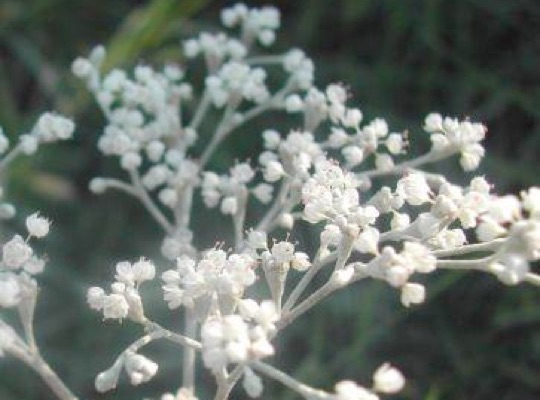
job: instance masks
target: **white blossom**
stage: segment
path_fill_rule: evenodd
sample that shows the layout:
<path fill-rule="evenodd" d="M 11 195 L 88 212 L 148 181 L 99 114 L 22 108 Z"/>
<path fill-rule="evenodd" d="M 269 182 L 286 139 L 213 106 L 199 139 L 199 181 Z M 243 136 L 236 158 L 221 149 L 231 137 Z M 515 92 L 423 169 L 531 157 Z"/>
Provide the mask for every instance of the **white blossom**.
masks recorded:
<path fill-rule="evenodd" d="M 425 288 L 423 285 L 414 283 L 407 283 L 402 287 L 401 292 L 401 301 L 404 306 L 408 307 L 412 304 L 419 304 L 424 302 L 425 298 Z"/>
<path fill-rule="evenodd" d="M 43 217 L 40 217 L 38 213 L 34 213 L 26 219 L 26 226 L 28 231 L 30 235 L 38 238 L 42 238 L 48 234 L 50 225 L 50 221 Z"/>
<path fill-rule="evenodd" d="M 405 380 L 403 376 L 399 370 L 387 363 L 385 363 L 380 367 L 376 370 L 373 376 L 374 386 L 374 390 L 381 393 L 390 394 L 396 393 L 402 390 L 405 384 Z"/>
<path fill-rule="evenodd" d="M 12 239 L 3 246 L 2 251 L 2 261 L 5 266 L 12 269 L 16 269 L 22 267 L 31 257 L 33 253 L 31 248 L 24 240 L 21 236 L 15 235 Z"/>

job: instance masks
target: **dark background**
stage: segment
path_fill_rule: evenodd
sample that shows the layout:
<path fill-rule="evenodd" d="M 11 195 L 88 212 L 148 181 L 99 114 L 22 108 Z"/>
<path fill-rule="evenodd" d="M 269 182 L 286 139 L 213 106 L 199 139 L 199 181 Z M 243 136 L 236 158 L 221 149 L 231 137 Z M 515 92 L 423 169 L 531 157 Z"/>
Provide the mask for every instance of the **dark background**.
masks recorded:
<path fill-rule="evenodd" d="M 40 113 L 55 108 L 78 121 L 76 140 L 43 149 L 34 157 L 19 160 L 4 179 L 7 197 L 18 205 L 18 217 L 2 230 L 3 236 L 23 227 L 25 216 L 37 209 L 54 220 L 53 231 L 41 247 L 51 260 L 40 280 L 43 284 L 36 325 L 43 353 L 82 399 L 134 399 L 175 389 L 180 381 L 180 355 L 166 344 L 148 347 L 150 356 L 162 360 L 159 375 L 150 383 L 135 391 L 124 380 L 116 392 L 100 397 L 93 390 L 93 380 L 140 331 L 129 323 L 104 322 L 84 304 L 88 286 L 108 284 L 115 261 L 147 255 L 157 260 L 164 270 L 168 265 L 157 255 L 162 233 L 137 203 L 116 192 L 95 197 L 85 189 L 90 178 L 97 175 L 122 175 L 115 163 L 100 156 L 94 147 L 105 121 L 82 85 L 70 76 L 69 65 L 78 54 L 86 54 L 93 45 L 103 42 L 109 50 L 108 65 L 128 66 L 140 61 L 159 66 L 165 60 L 181 60 L 179 39 L 204 29 L 217 29 L 219 9 L 230 2 L 203 0 L 106 1 L 64 0 L 0 0 L 0 123 L 12 139 L 28 130 Z M 423 117 L 431 111 L 483 121 L 488 127 L 488 154 L 480 169 L 500 192 L 518 193 L 522 188 L 539 183 L 540 127 L 540 3 L 536 0 L 319 0 L 289 1 L 272 2 L 283 11 L 283 26 L 276 45 L 277 52 L 292 46 L 303 48 L 317 63 L 316 82 L 321 86 L 334 81 L 346 83 L 366 117 L 385 116 L 394 130 L 410 129 L 414 148 L 425 150 L 428 146 L 420 130 Z M 329 389 L 335 381 L 347 378 L 368 384 L 372 370 L 386 360 L 402 368 L 409 382 L 400 399 L 534 400 L 540 397 L 540 291 L 529 286 L 506 287 L 490 277 L 472 273 L 442 273 L 429 280 L 427 304 L 404 311 L 395 292 L 378 283 L 363 283 L 332 297 L 285 332 L 274 363 L 312 385 Z M 0 400 L 50 399 L 49 393 L 31 371 L 10 359 L 0 359 Z M 247 158 L 261 145 L 257 133 L 272 125 L 287 126 L 287 120 L 264 117 L 253 123 L 251 135 L 246 130 L 224 144 L 213 166 L 224 169 L 234 158 Z M 179 323 L 181 315 L 169 315 L 157 289 L 146 294 L 151 315 L 171 326 Z M 210 245 L 215 238 L 204 229 L 218 215 L 196 209 L 201 244 Z M 436 167 L 457 182 L 467 179 L 453 159 Z M 262 398 L 292 399 L 297 397 L 270 381 Z M 202 400 L 212 393 L 210 376 L 202 374 L 199 381 L 206 391 Z M 313 238 L 300 227 L 296 234 L 308 246 Z M 233 398 L 245 398 L 240 390 Z M 226 228 L 216 230 L 227 236 Z M 268 4 L 254 1 L 249 5 Z"/>

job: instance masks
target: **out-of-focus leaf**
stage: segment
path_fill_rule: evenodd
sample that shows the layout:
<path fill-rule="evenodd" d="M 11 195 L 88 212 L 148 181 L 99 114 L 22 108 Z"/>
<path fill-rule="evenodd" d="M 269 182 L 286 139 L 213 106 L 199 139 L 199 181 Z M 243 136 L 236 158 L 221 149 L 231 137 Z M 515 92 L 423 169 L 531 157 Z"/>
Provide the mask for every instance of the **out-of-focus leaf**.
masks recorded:
<path fill-rule="evenodd" d="M 123 65 L 132 61 L 144 50 L 161 45 L 168 39 L 168 35 L 174 25 L 179 24 L 182 19 L 190 16 L 200 10 L 209 0 L 186 0 L 182 1 L 174 0 L 154 0 L 148 5 L 135 10 L 127 17 L 118 31 L 107 46 L 108 50 L 107 58 L 105 64 L 105 69 Z"/>

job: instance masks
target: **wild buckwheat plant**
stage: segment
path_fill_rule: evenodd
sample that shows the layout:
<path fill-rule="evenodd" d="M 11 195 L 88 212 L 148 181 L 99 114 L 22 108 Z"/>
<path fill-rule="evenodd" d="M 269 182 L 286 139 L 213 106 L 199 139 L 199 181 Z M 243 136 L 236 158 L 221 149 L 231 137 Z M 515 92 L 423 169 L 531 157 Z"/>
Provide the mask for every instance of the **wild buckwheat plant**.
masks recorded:
<path fill-rule="evenodd" d="M 314 64 L 299 48 L 275 55 L 264 52 L 274 41 L 280 22 L 279 12 L 270 6 L 252 10 L 240 4 L 223 10 L 220 20 L 231 33 L 204 33 L 182 44 L 187 66 L 167 65 L 159 71 L 142 64 L 127 72 L 116 68 L 102 75 L 101 68 L 106 55 L 104 47 L 96 47 L 87 58 L 76 59 L 72 71 L 87 84 L 108 121 L 97 146 L 104 155 L 116 157 L 127 179 L 96 177 L 89 184 L 94 194 L 115 188 L 139 200 L 163 230 L 162 255 L 171 262 L 160 273 L 152 261 L 145 259 L 118 262 L 110 288 L 92 287 L 87 292 L 88 305 L 105 319 L 128 320 L 141 326 L 141 335 L 95 378 L 97 392 L 113 390 L 124 376 L 134 385 L 144 384 L 159 373 L 159 361 L 147 358 L 141 351 L 150 342 L 163 339 L 178 345 L 182 359 L 182 380 L 172 393 L 162 394 L 160 400 L 197 400 L 196 367 L 198 358 L 216 381 L 215 400 L 227 399 L 238 380 L 249 397 L 263 397 L 263 378 L 274 379 L 308 400 L 375 400 L 398 392 L 406 385 L 402 373 L 387 362 L 374 371 L 372 382 L 340 381 L 329 391 L 302 383 L 273 366 L 274 339 L 294 321 L 332 293 L 365 279 L 375 279 L 396 289 L 405 308 L 424 302 L 427 290 L 416 277 L 445 269 L 480 270 L 511 286 L 525 281 L 540 286 L 540 276 L 531 272 L 530 263 L 540 258 L 540 187 L 523 191 L 519 197 L 495 195 L 485 177 L 474 177 L 464 188 L 424 169 L 431 163 L 456 156 L 465 171 L 475 171 L 485 153 L 481 143 L 487 132 L 482 124 L 431 113 L 425 118 L 424 130 L 431 140 L 431 150 L 415 158 L 407 157 L 407 132 L 392 132 L 383 118 L 364 122 L 361 110 L 347 105 L 348 93 L 341 83 L 319 89 L 314 84 Z M 31 275 L 42 271 L 44 261 L 34 256 L 28 241 L 17 235 L 2 247 L 0 305 L 5 308 L 18 307 L 25 339 L 3 322 L 0 339 L 1 350 L 23 361 L 39 372 L 61 400 L 76 399 L 41 359 L 33 338 L 31 318 L 36 298 L 36 284 Z M 239 160 L 224 173 L 209 170 L 210 161 L 227 137 L 265 112 L 277 110 L 297 121 L 290 131 L 280 133 L 270 127 L 262 133 L 264 149 L 255 162 Z M 201 200 L 207 208 L 217 208 L 233 228 L 234 236 L 198 249 L 194 243 L 193 204 Z M 32 152 L 37 142 L 69 137 L 74 126 L 61 117 L 45 114 L 32 134 L 21 137 L 20 145 L 1 161 L 3 167 L 17 151 Z M 185 314 L 184 325 L 177 332 L 155 323 L 143 305 L 144 289 L 151 284 L 162 286 L 163 298 L 172 312 Z M 296 224 L 311 225 L 319 234 L 319 246 L 314 252 L 301 251 L 290 232 Z M 45 236 L 49 222 L 35 214 L 27 219 L 29 238 Z M 203 59 L 207 74 L 202 83 L 189 81 L 199 64 Z M 277 72 L 287 75 L 279 88 L 270 87 L 266 77 Z M 317 288 L 313 281 L 321 270 L 330 270 L 329 279 Z M 253 202 L 261 202 L 266 211 L 259 219 L 254 211 Z M 255 282 L 266 282 L 267 291 L 254 291 Z M 10 215 L 12 207 L 3 205 L 2 212 Z M 220 115 L 216 125 L 210 115 Z"/>

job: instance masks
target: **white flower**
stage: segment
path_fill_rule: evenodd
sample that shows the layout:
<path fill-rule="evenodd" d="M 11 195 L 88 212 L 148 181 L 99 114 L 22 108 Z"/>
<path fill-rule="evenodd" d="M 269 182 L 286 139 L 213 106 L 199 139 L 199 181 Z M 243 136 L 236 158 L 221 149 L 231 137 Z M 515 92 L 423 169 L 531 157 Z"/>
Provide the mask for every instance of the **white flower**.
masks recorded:
<path fill-rule="evenodd" d="M 22 267 L 27 261 L 29 261 L 33 253 L 31 248 L 24 240 L 21 236 L 15 235 L 12 239 L 3 246 L 2 251 L 2 259 L 3 263 L 6 267 L 14 269 Z"/>
<path fill-rule="evenodd" d="M 102 288 L 98 287 L 92 287 L 88 290 L 87 295 L 87 301 L 90 307 L 91 308 L 95 310 L 100 311 L 103 307 L 104 301 L 106 296 L 104 291 Z"/>
<path fill-rule="evenodd" d="M 121 156 L 121 165 L 124 169 L 129 171 L 137 169 L 142 163 L 142 159 L 140 155 L 136 153 L 132 152 L 129 152 Z"/>
<path fill-rule="evenodd" d="M 336 395 L 332 397 L 332 399 L 339 400 L 379 400 L 379 397 L 375 394 L 364 388 L 358 385 L 355 382 L 346 380 L 338 382 L 335 386 Z"/>
<path fill-rule="evenodd" d="M 257 375 L 248 367 L 244 367 L 244 371 L 243 386 L 245 390 L 249 397 L 254 398 L 260 397 L 263 391 L 263 386 L 261 378 Z"/>
<path fill-rule="evenodd" d="M 279 180 L 285 173 L 285 172 L 281 163 L 277 161 L 269 161 L 264 167 L 263 176 L 264 174 L 264 179 L 269 182 L 275 182 Z"/>
<path fill-rule="evenodd" d="M 393 214 L 391 222 L 391 229 L 394 230 L 402 230 L 406 228 L 410 225 L 410 217 L 408 214 L 404 213 L 396 213 L 398 212 L 394 213 Z"/>
<path fill-rule="evenodd" d="M 531 218 L 540 219 L 540 187 L 532 187 L 525 191 L 521 191 L 522 204 L 523 208 L 530 213 Z"/>
<path fill-rule="evenodd" d="M 516 285 L 522 281 L 530 270 L 529 264 L 526 258 L 519 254 L 508 253 L 502 256 L 499 261 L 492 263 L 489 267 L 491 271 L 495 274 L 500 281 L 508 285 Z"/>
<path fill-rule="evenodd" d="M 292 230 L 295 220 L 293 214 L 289 213 L 282 213 L 280 217 L 278 222 L 281 227 L 287 230 Z"/>
<path fill-rule="evenodd" d="M 104 297 L 103 302 L 103 314 L 105 319 L 122 319 L 127 317 L 129 309 L 129 306 L 126 299 L 123 295 L 113 293 Z"/>
<path fill-rule="evenodd" d="M 343 148 L 342 153 L 347 163 L 350 167 L 353 167 L 359 165 L 364 159 L 364 153 L 363 149 L 357 146 L 352 145 Z M 336 140 L 336 138 L 333 139 Z"/>
<path fill-rule="evenodd" d="M 142 355 L 133 353 L 128 353 L 125 358 L 124 364 L 126 372 L 130 378 L 131 384 L 136 385 L 147 382 L 155 376 L 158 370 L 158 365 L 146 357 Z"/>
<path fill-rule="evenodd" d="M 105 192 L 107 188 L 107 181 L 105 178 L 97 177 L 91 180 L 89 184 L 89 189 L 92 193 L 97 194 L 101 194 Z"/>
<path fill-rule="evenodd" d="M 50 221 L 43 217 L 40 217 L 38 213 L 34 213 L 26 219 L 26 226 L 28 231 L 30 235 L 38 238 L 42 238 L 48 234 L 50 225 Z"/>
<path fill-rule="evenodd" d="M 394 167 L 394 163 L 392 157 L 388 154 L 383 154 L 377 153 L 375 156 L 375 165 L 378 170 L 383 171 L 387 171 L 393 168 Z"/>
<path fill-rule="evenodd" d="M 279 264 L 288 263 L 292 261 L 294 257 L 294 246 L 292 243 L 285 241 L 281 241 L 276 243 L 272 246 L 271 253 L 276 263 Z"/>
<path fill-rule="evenodd" d="M 302 252 L 295 252 L 294 255 L 293 259 L 291 263 L 292 268 L 293 268 L 299 271 L 304 271 L 308 269 L 311 265 L 311 263 L 307 254 Z"/>
<path fill-rule="evenodd" d="M 304 105 L 302 100 L 299 95 L 295 94 L 294 95 L 290 95 L 286 98 L 285 103 L 285 108 L 288 113 L 295 113 L 301 111 L 302 111 Z"/>
<path fill-rule="evenodd" d="M 21 291 L 18 283 L 12 276 L 8 276 L 8 277 L 4 279 L 0 279 L 0 307 L 8 308 L 19 304 Z"/>
<path fill-rule="evenodd" d="M 424 130 L 429 133 L 439 132 L 443 130 L 443 119 L 441 115 L 437 113 L 430 113 L 432 114 L 427 115 L 425 119 L 424 126 Z"/>
<path fill-rule="evenodd" d="M 401 134 L 397 133 L 392 133 L 387 138 L 385 143 L 387 148 L 390 153 L 396 155 L 401 153 L 403 149 L 404 145 L 403 138 Z"/>
<path fill-rule="evenodd" d="M 401 372 L 387 363 L 386 363 L 379 367 L 376 371 L 373 376 L 374 388 L 375 391 L 387 394 L 393 394 L 401 391 L 405 384 L 405 380 Z"/>
<path fill-rule="evenodd" d="M 267 247 L 267 235 L 265 232 L 261 231 L 252 230 L 248 232 L 248 234 L 247 239 L 250 246 L 255 249 L 266 249 Z"/>
<path fill-rule="evenodd" d="M 407 261 L 414 270 L 421 273 L 430 273 L 436 269 L 436 265 L 437 259 L 430 251 L 427 247 L 419 243 L 415 242 L 404 242 L 404 248 L 401 254 Z"/>
<path fill-rule="evenodd" d="M 154 279 L 155 275 L 155 267 L 149 260 L 141 259 L 133 264 L 132 267 L 133 275 L 136 282 L 141 282 Z"/>
<path fill-rule="evenodd" d="M 224 198 L 221 204 L 221 212 L 224 214 L 228 214 L 232 215 L 236 214 L 236 213 L 238 209 L 238 201 L 236 197 L 229 196 L 231 197 L 228 197 Z"/>
<path fill-rule="evenodd" d="M 401 301 L 404 306 L 408 307 L 412 304 L 419 304 L 425 302 L 425 288 L 423 285 L 414 283 L 407 283 L 402 287 L 401 292 Z"/>
<path fill-rule="evenodd" d="M 376 228 L 372 227 L 366 227 L 358 236 L 354 244 L 356 250 L 363 253 L 373 254 L 377 254 L 378 250 L 378 245 L 380 234 Z"/>
<path fill-rule="evenodd" d="M 28 134 L 24 134 L 24 135 L 19 136 L 19 143 L 21 147 L 22 152 L 27 155 L 29 155 L 34 154 L 37 150 L 39 143 L 37 138 L 33 136 Z"/>
<path fill-rule="evenodd" d="M 402 178 L 398 182 L 396 192 L 406 200 L 411 205 L 418 206 L 430 201 L 431 190 L 424 175 L 420 173 L 413 172 Z"/>
<path fill-rule="evenodd" d="M 39 138 L 44 141 L 64 140 L 71 138 L 75 127 L 74 123 L 69 119 L 57 114 L 49 113 L 45 113 L 39 118 L 34 129 Z"/>
<path fill-rule="evenodd" d="M 268 204 L 272 199 L 273 190 L 273 186 L 270 185 L 265 183 L 260 183 L 253 189 L 252 190 L 253 195 L 262 203 L 264 204 Z"/>

